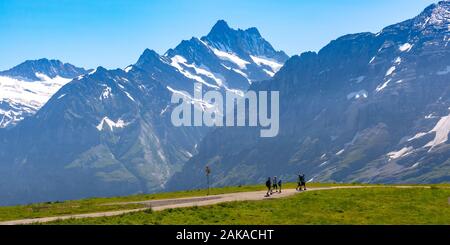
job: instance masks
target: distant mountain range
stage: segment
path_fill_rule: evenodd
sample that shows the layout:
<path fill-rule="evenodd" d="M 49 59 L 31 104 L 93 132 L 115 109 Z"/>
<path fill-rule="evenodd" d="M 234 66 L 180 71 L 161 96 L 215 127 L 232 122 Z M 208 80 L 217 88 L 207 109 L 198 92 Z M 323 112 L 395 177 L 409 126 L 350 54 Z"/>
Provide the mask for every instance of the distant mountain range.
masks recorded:
<path fill-rule="evenodd" d="M 90 71 L 54 60 L 27 61 L 11 70 L 0 72 L 0 100 L 0 205 L 153 192 L 205 187 L 204 170 L 207 164 L 212 170 L 211 181 L 213 186 L 261 183 L 269 176 L 277 176 L 286 181 L 294 180 L 299 172 L 305 173 L 309 181 L 363 182 L 372 183 L 433 183 L 450 181 L 450 82 L 450 2 L 444 1 L 428 7 L 416 17 L 387 27 L 378 33 L 362 33 L 347 35 L 332 41 L 318 52 L 308 52 L 292 57 L 274 49 L 254 27 L 244 30 L 230 28 L 225 21 L 219 20 L 206 36 L 183 41 L 162 55 L 148 49 L 143 52 L 136 63 L 122 69 L 108 70 L 102 67 Z M 170 118 L 175 105 L 170 103 L 172 93 L 181 93 L 194 104 L 195 110 L 203 110 L 208 102 L 196 100 L 182 91 L 194 91 L 193 83 L 201 83 L 204 90 L 235 93 L 241 95 L 248 89 L 258 91 L 280 91 L 280 132 L 275 138 L 261 138 L 258 127 L 215 128 L 199 127 L 173 127 Z"/>
<path fill-rule="evenodd" d="M 434 183 L 450 181 L 450 145 L 448 139 L 450 127 L 450 2 L 444 1 L 427 7 L 418 17 L 384 28 L 380 33 L 362 33 L 343 36 L 331 42 L 317 53 L 307 52 L 289 59 L 281 70 L 271 80 L 253 84 L 250 89 L 280 91 L 280 134 L 275 138 L 260 138 L 258 129 L 244 128 L 219 128 L 208 134 L 198 146 L 198 153 L 185 164 L 182 171 L 174 175 L 168 185 L 168 190 L 204 187 L 203 170 L 207 164 L 212 169 L 211 182 L 216 186 L 253 183 L 262 183 L 267 177 L 276 175 L 285 180 L 294 180 L 299 172 L 305 173 L 310 181 L 364 182 L 373 183 Z"/>
<path fill-rule="evenodd" d="M 202 127 L 174 127 L 169 119 L 174 106 L 170 102 L 171 94 L 194 90 L 193 84 L 199 82 L 203 84 L 204 90 L 229 91 L 241 94 L 253 83 L 271 78 L 282 66 L 289 57 L 284 52 L 275 50 L 260 34 L 256 28 L 237 30 L 230 28 L 225 21 L 218 21 L 207 36 L 183 41 L 176 47 L 161 55 L 151 50 L 145 50 L 136 63 L 123 69 L 109 70 L 99 67 L 92 72 L 56 61 L 43 60 L 26 62 L 10 70 L 0 73 L 7 81 L 14 80 L 15 94 L 6 94 L 5 101 L 13 101 L 16 94 L 30 100 L 28 93 L 34 93 L 39 90 L 30 91 L 35 85 L 55 87 L 46 91 L 46 96 L 30 113 L 9 121 L 7 129 L 0 130 L 0 204 L 24 203 L 40 201 L 72 199 L 93 196 L 105 196 L 158 191 L 163 190 L 167 181 L 175 172 L 180 170 L 185 162 L 196 153 L 196 146 L 209 129 Z M 35 101 L 31 100 L 17 105 L 18 110 L 26 111 L 27 106 Z M 195 100 L 196 109 L 201 110 L 205 102 Z"/>

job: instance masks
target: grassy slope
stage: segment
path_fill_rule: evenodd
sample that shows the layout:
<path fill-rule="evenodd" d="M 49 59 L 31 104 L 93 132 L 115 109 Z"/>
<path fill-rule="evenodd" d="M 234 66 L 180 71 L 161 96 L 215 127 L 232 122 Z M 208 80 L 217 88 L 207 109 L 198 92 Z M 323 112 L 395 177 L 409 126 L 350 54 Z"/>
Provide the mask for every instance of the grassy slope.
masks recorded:
<path fill-rule="evenodd" d="M 225 203 L 211 206 L 176 209 L 171 209 L 159 212 L 146 211 L 127 214 L 111 217 L 56 221 L 51 224 L 450 224 L 450 206 L 448 202 L 450 195 L 450 189 L 443 189 L 435 187 L 431 189 L 416 188 L 412 189 L 384 188 L 350 189 L 330 190 L 308 192 L 282 199 L 270 199 L 262 201 L 252 201 Z"/>
<path fill-rule="evenodd" d="M 144 206 L 135 204 L 131 205 L 103 205 L 101 204 L 124 202 L 150 200 L 185 197 L 204 196 L 206 195 L 206 190 L 189 190 L 191 191 L 170 192 L 166 193 L 148 194 L 133 195 L 120 197 L 98 198 L 93 198 L 78 200 L 60 202 L 44 203 L 16 206 L 8 206 L 0 207 L 0 221 L 33 218 L 56 216 L 65 215 L 87 213 L 118 210 L 140 208 Z M 262 185 L 252 185 L 250 186 L 235 186 L 219 188 L 212 188 L 209 194 L 214 195 L 228 193 L 263 190 L 266 188 Z M 341 184 L 336 184 L 314 183 L 309 186 L 322 186 L 343 185 Z M 289 183 L 284 186 L 287 188 L 294 188 L 296 184 Z"/>

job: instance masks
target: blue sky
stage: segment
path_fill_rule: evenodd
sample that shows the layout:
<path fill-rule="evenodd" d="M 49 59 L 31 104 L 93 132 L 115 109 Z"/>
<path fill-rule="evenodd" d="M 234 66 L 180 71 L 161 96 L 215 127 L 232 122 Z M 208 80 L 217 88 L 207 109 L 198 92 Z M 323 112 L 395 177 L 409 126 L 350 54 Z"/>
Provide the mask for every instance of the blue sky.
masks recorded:
<path fill-rule="evenodd" d="M 181 40 L 206 35 L 218 19 L 225 19 L 231 27 L 245 29 L 249 27 L 257 27 L 265 38 L 277 49 L 281 49 L 292 55 L 311 50 L 317 51 L 332 40 L 344 34 L 368 31 L 377 32 L 384 27 L 415 16 L 427 6 L 435 2 L 431 0 L 267 0 L 208 0 L 88 0 L 0 0 L 0 70 L 7 69 L 28 59 L 53 58 L 88 68 L 94 68 L 100 65 L 109 68 L 124 67 L 135 62 L 145 48 L 153 49 L 162 54 L 168 49 L 176 46 Z"/>

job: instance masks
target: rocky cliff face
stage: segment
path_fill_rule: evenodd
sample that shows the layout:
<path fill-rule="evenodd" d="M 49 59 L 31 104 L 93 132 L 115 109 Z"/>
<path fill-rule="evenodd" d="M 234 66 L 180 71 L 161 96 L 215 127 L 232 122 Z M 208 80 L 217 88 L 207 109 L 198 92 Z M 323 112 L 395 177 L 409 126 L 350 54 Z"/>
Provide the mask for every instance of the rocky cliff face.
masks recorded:
<path fill-rule="evenodd" d="M 196 188 L 202 185 L 203 171 L 206 164 L 213 169 L 212 181 L 216 186 L 249 183 L 262 183 L 267 176 L 280 176 L 286 180 L 294 180 L 297 172 L 305 172 L 311 181 L 323 181 L 403 183 L 432 183 L 450 180 L 450 146 L 448 141 L 450 110 L 450 49 L 449 42 L 450 2 L 444 1 L 429 7 L 415 18 L 387 27 L 377 34 L 362 33 L 343 36 L 333 41 L 317 53 L 310 52 L 290 58 L 272 80 L 252 85 L 250 89 L 280 91 L 280 134 L 274 138 L 259 138 L 259 131 L 255 129 L 222 128 L 208 134 L 199 146 L 199 153 L 186 163 L 183 171 L 173 177 L 169 184 L 170 189 Z"/>

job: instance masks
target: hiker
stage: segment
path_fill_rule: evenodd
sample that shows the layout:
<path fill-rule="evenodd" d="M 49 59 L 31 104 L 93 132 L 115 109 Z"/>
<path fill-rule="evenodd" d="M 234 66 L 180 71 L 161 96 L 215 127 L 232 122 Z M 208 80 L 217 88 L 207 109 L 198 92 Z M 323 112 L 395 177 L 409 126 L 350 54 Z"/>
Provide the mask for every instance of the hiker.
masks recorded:
<path fill-rule="evenodd" d="M 302 174 L 301 177 L 301 185 L 300 190 L 303 186 L 303 190 L 306 190 L 306 187 L 305 174 Z"/>
<path fill-rule="evenodd" d="M 282 182 L 281 177 L 278 182 L 279 192 L 280 194 L 281 192 L 282 186 Z"/>
<path fill-rule="evenodd" d="M 271 194 L 271 190 L 272 192 L 271 188 L 272 186 L 271 179 L 269 176 L 266 182 L 266 186 L 268 189 L 266 194 L 265 197 L 269 197 Z"/>
<path fill-rule="evenodd" d="M 297 184 L 298 184 L 296 188 L 297 191 L 301 191 L 302 190 L 301 185 L 302 187 L 302 183 L 301 179 L 302 181 L 302 177 L 299 173 L 298 178 Z"/>
<path fill-rule="evenodd" d="M 272 192 L 274 188 L 276 193 L 277 191 L 278 193 L 278 184 L 277 177 L 275 176 L 274 175 L 273 180 L 272 184 L 273 182 L 273 187 Z"/>

